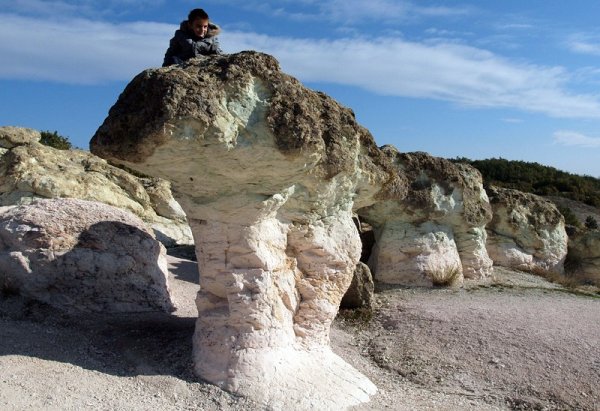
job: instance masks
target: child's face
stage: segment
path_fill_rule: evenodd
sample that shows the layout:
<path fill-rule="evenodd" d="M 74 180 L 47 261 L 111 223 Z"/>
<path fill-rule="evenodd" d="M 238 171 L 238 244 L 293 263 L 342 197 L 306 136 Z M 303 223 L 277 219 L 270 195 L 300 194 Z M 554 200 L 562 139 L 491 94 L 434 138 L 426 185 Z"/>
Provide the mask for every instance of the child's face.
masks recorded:
<path fill-rule="evenodd" d="M 189 25 L 194 34 L 199 37 L 204 37 L 207 33 L 209 22 L 207 19 L 197 19 L 189 23 Z"/>

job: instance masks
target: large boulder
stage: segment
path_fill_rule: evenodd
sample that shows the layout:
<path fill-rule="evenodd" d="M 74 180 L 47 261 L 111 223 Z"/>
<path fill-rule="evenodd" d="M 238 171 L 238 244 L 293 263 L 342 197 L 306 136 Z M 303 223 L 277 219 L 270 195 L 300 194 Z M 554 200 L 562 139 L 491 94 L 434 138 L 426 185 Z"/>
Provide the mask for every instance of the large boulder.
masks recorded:
<path fill-rule="evenodd" d="M 157 236 L 165 245 L 186 244 L 193 244 L 191 232 L 185 214 L 173 198 L 169 190 L 169 182 L 153 179 L 140 179 L 121 169 L 110 165 L 103 159 L 83 150 L 59 150 L 39 143 L 39 131 L 10 127 L 0 127 L 0 145 L 7 148 L 0 160 L 0 206 L 26 204 L 37 198 L 74 198 L 100 202 L 127 210 L 138 216 L 154 229 Z"/>
<path fill-rule="evenodd" d="M 38 130 L 27 128 L 8 126 L 0 127 L 0 148 L 4 149 L 4 153 L 8 149 L 21 145 L 39 142 L 41 138 L 41 134 Z"/>
<path fill-rule="evenodd" d="M 196 242 L 201 288 L 196 300 L 199 313 L 194 340 L 195 371 L 203 378 L 225 389 L 255 398 L 276 409 L 341 409 L 367 400 L 375 391 L 374 384 L 330 351 L 329 330 L 360 256 L 361 243 L 352 219 L 352 209 L 366 207 L 381 198 L 401 197 L 405 185 L 376 146 L 370 134 L 356 123 L 352 112 L 323 94 L 305 89 L 297 80 L 281 72 L 276 60 L 255 51 L 191 61 L 185 65 L 144 71 L 129 84 L 91 141 L 91 152 L 145 174 L 171 180 L 174 195 L 187 214 Z"/>
<path fill-rule="evenodd" d="M 569 236 L 568 249 L 568 253 L 565 265 L 565 274 L 570 277 L 573 277 L 583 283 L 590 283 L 600 287 L 600 230 L 596 229 L 594 230 L 585 230 L 579 231 Z"/>
<path fill-rule="evenodd" d="M 496 187 L 489 187 L 487 191 L 493 210 L 493 218 L 487 227 L 489 235 L 487 246 L 489 254 L 496 265 L 542 274 L 547 273 L 563 274 L 564 270 L 564 263 L 567 252 L 568 237 L 565 228 L 564 218 L 553 203 L 533 194 L 525 193 L 516 190 Z"/>
<path fill-rule="evenodd" d="M 174 307 L 169 295 L 167 263 L 165 249 L 151 234 L 140 219 L 125 211 L 101 203 L 72 199 L 36 200 L 28 205 L 0 207 L 0 285 L 3 289 L 40 301 L 69 312 L 110 312 L 172 311 Z"/>
<path fill-rule="evenodd" d="M 485 225 L 491 220 L 491 209 L 484 189 L 480 173 L 471 166 L 453 163 L 445 159 L 433 157 L 426 153 L 401 153 L 390 145 L 381 149 L 408 183 L 408 190 L 403 198 L 389 198 L 358 210 L 358 214 L 375 228 L 375 244 L 368 263 L 377 281 L 393 284 L 426 286 L 437 285 L 461 285 L 463 276 L 471 278 L 485 277 L 491 272 L 492 262 L 487 253 Z"/>

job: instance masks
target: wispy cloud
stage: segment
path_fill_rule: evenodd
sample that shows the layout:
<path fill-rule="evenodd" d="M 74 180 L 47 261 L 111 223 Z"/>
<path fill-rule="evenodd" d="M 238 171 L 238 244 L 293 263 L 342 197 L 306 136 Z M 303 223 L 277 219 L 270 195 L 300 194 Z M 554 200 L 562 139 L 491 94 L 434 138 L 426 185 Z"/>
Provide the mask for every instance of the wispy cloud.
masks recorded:
<path fill-rule="evenodd" d="M 586 148 L 600 148 L 600 137 L 592 137 L 573 131 L 565 130 L 561 130 L 555 132 L 553 136 L 555 143 L 567 146 L 574 146 Z"/>
<path fill-rule="evenodd" d="M 142 8 L 155 7 L 163 4 L 165 0 L 106 0 L 102 1 L 94 0 L 13 0 L 4 2 L 1 9 L 5 13 L 13 13 L 26 16 L 52 16 L 59 19 L 77 15 L 81 16 L 94 17 L 111 14 L 119 14 L 124 10 L 138 9 Z"/>
<path fill-rule="evenodd" d="M 435 99 L 473 107 L 507 107 L 543 113 L 549 116 L 579 118 L 600 118 L 600 100 L 595 96 L 570 92 L 567 86 L 571 75 L 563 68 L 527 64 L 512 61 L 480 48 L 446 42 L 427 43 L 411 42 L 401 37 L 326 39 L 321 40 L 275 37 L 252 33 L 225 30 L 221 38 L 225 51 L 232 52 L 251 49 L 266 52 L 277 57 L 285 71 L 305 81 L 331 83 L 354 86 L 382 95 Z M 0 53 L 3 57 L 3 63 L 0 67 L 0 78 L 13 78 L 47 80 L 70 83 L 96 83 L 114 80 L 127 80 L 146 67 L 159 66 L 175 26 L 146 22 L 119 24 L 93 21 L 88 19 L 73 19 L 67 24 L 0 13 Z"/>
<path fill-rule="evenodd" d="M 246 9 L 258 11 L 275 16 L 299 20 L 313 20 L 332 21 L 345 24 L 352 24 L 356 25 L 362 23 L 376 21 L 381 23 L 391 21 L 396 22 L 400 19 L 411 19 L 423 17 L 446 17 L 463 16 L 472 12 L 473 8 L 465 6 L 421 6 L 417 2 L 406 0 L 371 0 L 367 2 L 362 0 L 299 0 L 295 1 L 285 0 L 270 1 L 266 0 L 231 0 L 236 4 Z M 299 4 L 305 7 L 298 9 L 290 6 Z M 220 0 L 211 0 L 216 3 Z"/>
<path fill-rule="evenodd" d="M 277 56 L 285 70 L 305 81 L 326 82 L 355 86 L 383 95 L 439 99 L 474 107 L 508 107 L 537 112 L 557 117 L 586 118 L 600 118 L 600 100 L 592 95 L 570 93 L 566 87 L 570 74 L 563 68 L 543 66 L 513 62 L 482 49 L 450 43 L 427 44 L 407 41 L 401 38 L 376 38 L 365 40 L 348 39 L 311 41 L 270 37 L 243 33 L 227 33 L 223 36 L 225 44 L 233 45 L 238 49 L 258 49 Z"/>
<path fill-rule="evenodd" d="M 144 22 L 115 24 L 84 19 L 72 19 L 67 23 L 12 15 L 0 14 L 0 53 L 3 57 L 3 62 L 0 66 L 0 78 L 13 79 L 45 80 L 75 84 L 93 84 L 117 80 L 124 81 L 148 66 L 160 66 L 168 41 L 176 27 L 166 24 Z"/>
<path fill-rule="evenodd" d="M 579 33 L 581 34 L 576 34 L 569 37 L 566 42 L 566 45 L 569 50 L 575 53 L 592 55 L 596 56 L 600 56 L 600 36 L 588 34 L 583 34 Z"/>
<path fill-rule="evenodd" d="M 523 123 L 523 120 L 518 118 L 505 118 L 501 121 L 512 124 L 519 124 Z"/>

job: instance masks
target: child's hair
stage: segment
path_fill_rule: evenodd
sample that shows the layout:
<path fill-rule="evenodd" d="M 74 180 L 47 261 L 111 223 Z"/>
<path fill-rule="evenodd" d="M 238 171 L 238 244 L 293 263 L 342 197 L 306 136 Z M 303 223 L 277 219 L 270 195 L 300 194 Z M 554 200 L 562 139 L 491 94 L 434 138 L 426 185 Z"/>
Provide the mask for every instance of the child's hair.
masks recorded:
<path fill-rule="evenodd" d="M 209 20 L 209 17 L 207 13 L 202 9 L 194 9 L 189 13 L 188 18 L 188 20 L 190 23 L 198 19 L 205 20 Z"/>

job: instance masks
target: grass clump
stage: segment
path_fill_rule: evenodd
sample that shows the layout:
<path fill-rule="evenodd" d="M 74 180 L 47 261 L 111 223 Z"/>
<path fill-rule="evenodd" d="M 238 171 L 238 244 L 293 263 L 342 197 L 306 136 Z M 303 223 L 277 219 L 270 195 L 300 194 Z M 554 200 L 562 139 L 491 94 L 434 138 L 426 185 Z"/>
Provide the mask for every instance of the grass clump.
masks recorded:
<path fill-rule="evenodd" d="M 433 286 L 438 287 L 446 287 L 461 286 L 463 279 L 463 275 L 461 267 L 457 265 L 442 269 L 432 269 L 427 271 L 431 279 Z"/>

